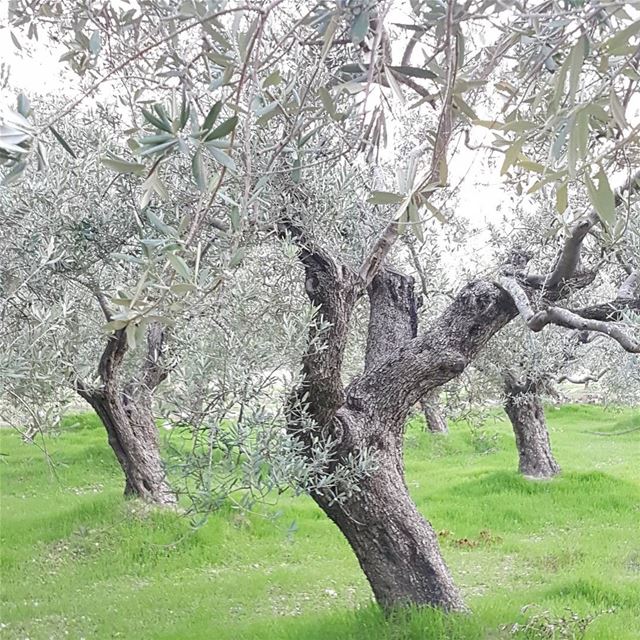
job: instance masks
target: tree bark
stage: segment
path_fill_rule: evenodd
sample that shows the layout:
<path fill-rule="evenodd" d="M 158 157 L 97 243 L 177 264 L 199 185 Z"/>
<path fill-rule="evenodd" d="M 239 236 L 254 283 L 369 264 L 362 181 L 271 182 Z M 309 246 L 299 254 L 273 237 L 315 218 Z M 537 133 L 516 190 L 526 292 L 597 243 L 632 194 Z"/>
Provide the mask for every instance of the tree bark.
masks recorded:
<path fill-rule="evenodd" d="M 404 342 L 417 337 L 417 310 L 418 304 L 414 290 L 414 279 L 386 268 L 378 273 L 368 288 L 370 303 L 370 314 L 365 361 L 365 370 L 369 370 L 376 365 L 381 363 L 392 351 Z M 433 393 L 421 398 L 420 404 L 425 417 L 427 428 L 430 432 L 448 433 L 447 423 L 438 406 L 437 394 Z"/>
<path fill-rule="evenodd" d="M 517 315 L 519 298 L 503 285 L 481 280 L 467 284 L 425 334 L 400 338 L 411 324 L 412 309 L 409 299 L 398 295 L 405 280 L 384 277 L 375 284 L 390 249 L 399 235 L 398 223 L 394 219 L 381 234 L 357 274 L 314 243 L 287 217 L 277 224 L 281 233 L 289 235 L 298 244 L 300 259 L 305 268 L 305 288 L 312 303 L 319 309 L 318 322 L 310 328 L 310 342 L 303 360 L 304 382 L 289 411 L 289 429 L 304 444 L 323 442 L 329 436 L 334 455 L 319 474 L 328 480 L 341 461 L 349 462 L 366 450 L 378 463 L 355 488 L 347 486 L 339 500 L 324 487 L 311 492 L 315 500 L 341 530 L 353 548 L 380 604 L 386 609 L 405 604 L 438 606 L 450 611 L 465 607 L 441 558 L 435 534 L 411 501 L 405 484 L 402 455 L 404 426 L 410 409 L 424 397 L 460 374 L 492 337 Z M 521 271 L 529 258 L 518 251 L 500 273 L 516 279 L 526 295 L 543 288 L 543 304 L 560 300 L 573 288 L 585 286 L 594 280 L 595 272 L 577 273 L 582 239 L 599 218 L 593 213 L 580 233 L 572 233 L 552 274 L 532 277 Z M 372 301 L 367 356 L 364 373 L 344 389 L 340 377 L 349 324 L 355 302 L 366 287 Z M 391 336 L 385 335 L 383 322 L 373 314 L 380 303 L 380 315 L 398 320 L 399 331 Z M 313 420 L 300 427 L 301 413 Z M 379 287 L 390 289 L 378 301 Z M 401 306 L 410 311 L 402 321 Z"/>
<path fill-rule="evenodd" d="M 431 330 L 418 338 L 414 337 L 416 310 L 410 278 L 387 271 L 379 272 L 368 288 L 371 303 L 365 372 L 345 390 L 339 378 L 351 314 L 359 293 L 360 279 L 345 266 L 337 264 L 324 252 L 298 237 L 306 273 L 306 290 L 311 300 L 320 310 L 317 323 L 310 330 L 310 346 L 303 360 L 304 383 L 295 406 L 302 407 L 317 426 L 310 435 L 318 440 L 330 436 L 336 450 L 333 461 L 325 470 L 328 477 L 342 461 L 347 461 L 365 450 L 376 458 L 377 468 L 339 503 L 325 490 L 312 490 L 312 497 L 340 529 L 352 547 L 379 603 L 387 609 L 408 604 L 439 607 L 448 610 L 464 610 L 464 603 L 441 556 L 436 536 L 430 524 L 421 516 L 409 495 L 404 479 L 403 456 L 403 433 L 409 410 L 423 397 L 462 372 L 467 364 L 495 333 L 514 317 L 517 311 L 508 293 L 491 283 L 477 281 L 466 286 Z M 307 445 L 310 440 L 309 433 L 300 429 L 297 412 L 291 412 L 290 429 Z"/>
<path fill-rule="evenodd" d="M 148 502 L 160 505 L 175 505 L 176 498 L 169 485 L 161 459 L 158 436 L 152 409 L 152 392 L 167 374 L 160 363 L 163 345 L 163 330 L 156 324 L 149 326 L 147 334 L 147 353 L 139 375 L 123 386 L 120 382 L 120 370 L 127 348 L 126 336 L 122 330 L 116 332 L 109 338 L 99 365 L 99 373 L 102 383 L 101 387 L 96 389 L 89 388 L 82 382 L 76 381 L 76 390 L 94 409 L 106 429 L 109 443 L 123 471 L 125 478 L 125 496 L 140 498 Z"/>
<path fill-rule="evenodd" d="M 317 491 L 313 498 L 338 527 L 350 544 L 371 586 L 377 602 L 385 609 L 391 609 L 402 605 L 433 606 L 448 610 L 464 610 L 464 604 L 441 554 L 436 534 L 430 524 L 419 512 L 408 492 L 404 478 L 401 438 L 394 435 L 401 431 L 398 425 L 385 425 L 382 431 L 389 435 L 381 439 L 375 452 L 379 469 L 364 481 L 357 492 L 343 504 L 333 503 Z"/>
<path fill-rule="evenodd" d="M 341 500 L 336 500 L 335 492 L 324 488 L 311 489 L 311 496 L 340 529 L 354 551 L 379 603 L 386 609 L 409 604 L 463 611 L 464 603 L 440 554 L 437 538 L 430 524 L 421 516 L 410 497 L 404 479 L 403 456 L 403 433 L 409 411 L 419 400 L 461 373 L 487 341 L 516 315 L 517 309 L 508 293 L 491 282 L 478 281 L 466 285 L 444 313 L 421 337 L 415 337 L 416 310 L 410 278 L 388 271 L 379 271 L 367 287 L 371 305 L 365 371 L 345 389 L 341 381 L 341 370 L 351 313 L 366 281 L 306 238 L 301 230 L 286 220 L 282 225 L 299 245 L 300 259 L 305 268 L 305 291 L 318 311 L 316 323 L 310 328 L 310 342 L 303 360 L 304 382 L 289 409 L 289 430 L 304 444 L 331 442 L 333 456 L 320 475 L 329 479 L 341 463 L 347 464 L 365 451 L 378 463 L 356 487 L 336 487 Z M 302 413 L 313 420 L 301 423 Z"/>
<path fill-rule="evenodd" d="M 374 445 L 380 472 L 367 479 L 356 500 L 350 501 L 348 512 L 342 507 L 337 509 L 324 506 L 327 512 L 349 541 L 371 585 L 377 600 L 384 608 L 391 608 L 407 603 L 440 607 L 447 610 L 463 609 L 464 605 L 440 552 L 437 536 L 429 522 L 421 515 L 409 495 L 404 476 L 403 443 L 406 414 L 400 413 L 373 429 L 378 435 Z M 372 371 L 386 360 L 393 351 L 417 336 L 417 306 L 413 278 L 384 268 L 373 279 L 367 290 L 370 302 L 370 313 L 365 361 L 365 372 Z M 369 419 L 376 421 L 381 419 L 373 412 Z M 341 421 L 352 419 L 342 415 Z"/>
<path fill-rule="evenodd" d="M 366 449 L 376 459 L 378 466 L 344 502 L 336 504 L 330 496 L 320 491 L 312 493 L 315 500 L 340 529 L 351 545 L 379 603 L 387 609 L 408 604 L 439 607 L 448 610 L 464 610 L 464 603 L 441 556 L 436 536 L 431 526 L 420 514 L 409 496 L 404 480 L 403 457 L 403 433 L 409 411 L 421 398 L 460 374 L 488 339 L 516 315 L 516 309 L 507 293 L 491 283 L 477 282 L 466 286 L 442 317 L 421 337 L 402 340 L 401 335 L 412 322 L 398 322 L 400 305 L 393 309 L 382 303 L 379 312 L 394 322 L 385 331 L 380 317 L 372 317 L 368 343 L 369 355 L 364 373 L 349 386 L 340 400 L 335 393 L 337 381 L 329 382 L 333 372 L 340 372 L 341 359 L 332 361 L 330 369 L 324 365 L 317 368 L 306 359 L 304 394 L 308 399 L 306 409 L 318 426 L 315 436 L 330 434 L 337 446 L 336 464 Z M 356 298 L 347 288 L 340 294 L 342 284 L 330 288 L 334 295 L 341 295 L 341 301 L 332 308 L 343 316 L 332 321 L 332 330 L 322 335 L 330 342 L 319 353 L 342 354 L 347 324 L 345 320 Z M 400 291 L 410 291 L 405 285 L 395 287 L 391 284 L 396 277 L 383 276 L 371 284 L 369 293 L 375 301 L 380 286 L 395 292 L 396 300 L 401 301 Z M 371 307 L 371 314 L 377 315 L 375 302 Z M 404 298 L 404 309 L 410 308 Z M 398 341 L 389 339 L 393 333 Z"/>
<path fill-rule="evenodd" d="M 416 337 L 417 333 L 417 302 L 414 290 L 414 279 L 389 269 L 383 269 L 373 279 L 367 290 L 370 303 L 370 310 L 365 358 L 365 371 L 369 371 L 383 362 L 395 348 Z"/>
<path fill-rule="evenodd" d="M 559 473 L 560 469 L 552 454 L 542 400 L 537 386 L 535 382 L 528 380 L 521 382 L 508 373 L 505 377 L 505 403 L 504 407 L 513 427 L 519 458 L 519 471 L 526 477 L 541 479 L 554 477 Z"/>
<path fill-rule="evenodd" d="M 428 431 L 433 433 L 448 434 L 448 428 L 446 419 L 439 405 L 437 393 L 431 393 L 421 399 L 420 403 L 425 419 L 425 423 Z"/>
<path fill-rule="evenodd" d="M 315 304 L 324 301 L 322 322 L 331 321 L 331 328 L 323 334 L 327 345 L 319 352 L 313 351 L 315 361 L 305 358 L 307 410 L 319 426 L 318 434 L 330 434 L 339 447 L 334 466 L 365 448 L 376 457 L 377 470 L 363 480 L 357 491 L 349 492 L 343 501 L 337 503 L 329 493 L 318 490 L 311 493 L 315 501 L 339 528 L 351 545 L 380 605 L 387 609 L 407 604 L 435 606 L 448 610 L 464 610 L 464 604 L 442 557 L 434 530 L 418 511 L 409 494 L 404 480 L 403 447 L 404 428 L 410 404 L 406 403 L 390 413 L 377 404 L 387 396 L 384 390 L 349 401 L 349 389 L 338 398 L 336 378 L 332 385 L 328 380 L 340 370 L 351 310 L 357 298 L 356 278 L 345 277 L 345 271 L 306 256 L 307 290 Z M 412 279 L 390 271 L 382 271 L 374 279 L 368 289 L 371 305 L 364 378 L 369 375 L 374 378 L 392 353 L 414 337 L 416 332 L 417 314 Z M 332 272 L 337 280 L 331 284 L 331 277 L 322 279 L 315 271 L 319 268 Z M 335 355 L 330 367 L 318 359 L 331 353 Z"/>
<path fill-rule="evenodd" d="M 132 398 L 126 396 L 126 392 L 110 398 L 101 392 L 95 392 L 85 397 L 100 418 L 107 432 L 109 443 L 123 471 L 125 478 L 125 496 L 140 498 L 148 502 L 163 505 L 174 505 L 176 501 L 175 497 L 167 481 L 160 454 L 157 429 L 150 408 Z"/>

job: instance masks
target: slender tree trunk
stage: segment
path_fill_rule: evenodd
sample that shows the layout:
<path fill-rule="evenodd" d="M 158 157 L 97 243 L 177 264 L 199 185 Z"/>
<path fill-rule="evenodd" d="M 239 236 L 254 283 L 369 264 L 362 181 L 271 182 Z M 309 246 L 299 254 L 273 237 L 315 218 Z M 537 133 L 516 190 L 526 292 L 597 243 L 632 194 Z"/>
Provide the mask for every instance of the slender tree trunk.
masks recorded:
<path fill-rule="evenodd" d="M 420 404 L 425 418 L 425 422 L 427 430 L 433 433 L 448 434 L 448 428 L 446 419 L 441 409 L 440 408 L 437 393 L 431 393 L 421 399 Z"/>
<path fill-rule="evenodd" d="M 124 385 L 120 381 L 120 370 L 128 348 L 124 331 L 116 331 L 108 341 L 100 361 L 99 373 L 102 384 L 100 388 L 90 388 L 80 381 L 76 381 L 76 390 L 93 408 L 105 427 L 110 445 L 123 471 L 125 479 L 125 496 L 138 497 L 148 502 L 160 505 L 175 505 L 176 498 L 169 485 L 161 459 L 158 435 L 152 408 L 152 392 L 166 376 L 166 370 L 161 364 L 163 345 L 163 331 L 158 325 L 151 324 L 147 332 L 147 353 L 138 376 Z"/>
<path fill-rule="evenodd" d="M 559 473 L 560 469 L 552 454 L 542 400 L 535 382 L 527 380 L 522 383 L 513 376 L 508 374 L 505 377 L 505 410 L 512 424 L 519 457 L 519 470 L 524 476 L 538 479 L 551 478 Z"/>

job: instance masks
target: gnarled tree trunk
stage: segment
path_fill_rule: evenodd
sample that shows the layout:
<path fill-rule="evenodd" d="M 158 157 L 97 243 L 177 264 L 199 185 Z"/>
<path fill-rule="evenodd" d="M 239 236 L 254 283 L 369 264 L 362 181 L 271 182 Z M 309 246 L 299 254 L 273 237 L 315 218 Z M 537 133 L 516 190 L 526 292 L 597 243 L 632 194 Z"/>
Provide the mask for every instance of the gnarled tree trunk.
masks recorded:
<path fill-rule="evenodd" d="M 151 324 L 147 332 L 147 353 L 139 375 L 124 385 L 120 381 L 120 369 L 127 350 L 126 336 L 123 330 L 116 331 L 109 339 L 99 365 L 99 374 L 102 384 L 99 388 L 90 388 L 80 381 L 76 381 L 76 390 L 95 410 L 107 431 L 108 441 L 123 471 L 125 478 L 125 496 L 141 498 L 148 502 L 160 505 L 175 505 L 176 499 L 167 481 L 160 454 L 158 434 L 152 411 L 152 392 L 167 374 L 161 363 L 163 344 L 163 331 L 157 324 Z"/>
<path fill-rule="evenodd" d="M 519 470 L 524 476 L 538 479 L 551 478 L 559 473 L 560 469 L 552 454 L 542 401 L 537 384 L 530 380 L 521 381 L 509 372 L 505 372 L 505 400 L 504 407 L 512 425 L 519 457 Z"/>
<path fill-rule="evenodd" d="M 407 604 L 435 606 L 448 610 L 464 610 L 463 601 L 442 558 L 433 528 L 420 514 L 410 497 L 404 480 L 403 451 L 404 428 L 410 408 L 424 396 L 459 374 L 488 339 L 514 316 L 515 308 L 507 294 L 490 283 L 473 283 L 464 289 L 449 309 L 427 334 L 415 339 L 416 312 L 411 278 L 383 270 L 373 280 L 368 290 L 371 306 L 365 372 L 345 390 L 341 384 L 340 374 L 350 316 L 359 292 L 360 280 L 346 266 L 337 264 L 322 251 L 300 241 L 302 261 L 306 268 L 306 292 L 319 309 L 318 326 L 311 329 L 311 338 L 320 336 L 324 343 L 322 350 L 315 345 L 303 359 L 304 385 L 301 392 L 307 411 L 318 425 L 315 437 L 330 435 L 337 446 L 336 465 L 366 449 L 377 460 L 377 469 L 364 479 L 359 488 L 338 505 L 327 492 L 316 490 L 312 495 L 317 503 L 337 525 L 352 547 L 379 603 L 387 609 Z M 297 422 L 294 415 L 290 426 L 296 432 Z"/>
<path fill-rule="evenodd" d="M 315 500 L 338 527 L 350 544 L 371 586 L 377 601 L 382 607 L 389 609 L 407 604 L 435 606 L 448 610 L 462 610 L 464 606 L 461 596 L 442 557 L 434 529 L 418 510 L 409 494 L 405 483 L 402 456 L 401 425 L 385 423 L 379 430 L 388 434 L 377 442 L 375 453 L 379 469 L 361 484 L 361 490 L 343 504 L 333 504 L 319 493 L 314 496 Z"/>
<path fill-rule="evenodd" d="M 426 427 L 429 432 L 443 434 L 448 434 L 448 428 L 446 419 L 440 407 L 437 393 L 434 392 L 424 397 L 420 400 L 420 405 L 425 418 Z"/>
<path fill-rule="evenodd" d="M 437 536 L 429 522 L 421 515 L 410 496 L 404 479 L 403 438 L 408 409 L 388 413 L 374 409 L 379 398 L 362 397 L 356 406 L 365 410 L 353 412 L 345 407 L 339 409 L 337 419 L 345 451 L 358 447 L 353 437 L 357 432 L 375 454 L 379 470 L 364 481 L 360 491 L 344 505 L 334 506 L 318 495 L 315 499 L 338 526 L 351 545 L 379 603 L 387 609 L 407 603 L 440 607 L 447 610 L 463 609 L 464 605 L 440 552 Z M 390 270 L 381 270 L 368 288 L 370 312 L 365 362 L 365 375 L 376 370 L 398 347 L 414 338 L 417 332 L 417 312 L 413 278 Z"/>
<path fill-rule="evenodd" d="M 414 324 L 415 304 L 410 299 L 413 295 L 406 278 L 384 275 L 374 282 L 403 226 L 394 218 L 381 232 L 357 273 L 306 237 L 302 230 L 285 217 L 278 227 L 298 244 L 300 259 L 305 268 L 305 290 L 319 313 L 309 332 L 311 340 L 303 361 L 303 385 L 290 413 L 290 430 L 306 444 L 330 438 L 336 454 L 325 470 L 328 476 L 341 461 L 348 462 L 365 450 L 375 456 L 378 466 L 368 474 L 356 491 L 347 492 L 339 503 L 325 490 L 318 488 L 312 495 L 321 508 L 331 517 L 351 544 L 380 604 L 387 608 L 405 604 L 438 606 L 448 610 L 463 609 L 463 602 L 440 555 L 436 537 L 411 500 L 405 486 L 402 454 L 404 425 L 410 409 L 425 396 L 459 375 L 493 336 L 520 312 L 529 325 L 541 330 L 540 313 L 544 322 L 608 333 L 630 350 L 636 346 L 600 324 L 584 320 L 586 313 L 557 315 L 533 312 L 529 298 L 533 294 L 546 305 L 562 298 L 573 287 L 585 286 L 593 281 L 594 273 L 578 272 L 582 240 L 599 218 L 594 211 L 571 231 L 551 274 L 526 274 L 523 269 L 529 257 L 516 251 L 501 271 L 500 283 L 479 280 L 466 285 L 428 331 L 417 337 L 400 335 Z M 367 286 L 371 301 L 370 333 L 365 371 L 345 389 L 341 383 L 341 369 L 353 305 Z M 299 408 L 312 418 L 314 425 L 300 430 Z M 397 323 L 396 339 L 384 332 Z M 622 192 L 616 193 L 616 206 L 623 202 Z M 435 153 L 434 163 L 442 156 Z"/>
<path fill-rule="evenodd" d="M 107 397 L 102 391 L 92 393 L 86 398 L 100 418 L 107 432 L 108 441 L 118 460 L 125 476 L 125 496 L 140 497 L 148 502 L 166 505 L 175 504 L 175 497 L 167 481 L 159 450 L 158 434 L 151 410 L 144 402 L 127 396 L 125 391 L 113 397 Z"/>

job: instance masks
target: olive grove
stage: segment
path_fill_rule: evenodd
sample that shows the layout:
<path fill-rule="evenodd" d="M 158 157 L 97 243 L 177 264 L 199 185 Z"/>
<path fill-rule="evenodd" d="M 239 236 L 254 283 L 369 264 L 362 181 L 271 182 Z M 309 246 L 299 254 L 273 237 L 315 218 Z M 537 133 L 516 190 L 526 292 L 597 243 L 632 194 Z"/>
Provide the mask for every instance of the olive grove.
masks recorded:
<path fill-rule="evenodd" d="M 49 310 L 74 298 L 65 331 L 50 331 L 68 355 L 70 383 L 101 416 L 132 491 L 160 502 L 175 500 L 160 460 L 154 418 L 163 414 L 186 431 L 194 447 L 175 446 L 188 490 L 205 510 L 220 480 L 251 492 L 256 478 L 271 487 L 288 482 L 304 488 L 349 541 L 380 605 L 387 609 L 408 603 L 461 611 L 466 606 L 442 557 L 434 529 L 413 503 L 403 476 L 403 434 L 410 410 L 458 377 L 518 315 L 528 332 L 575 331 L 606 335 L 611 344 L 632 354 L 640 353 L 637 314 L 640 308 L 636 193 L 640 187 L 637 90 L 640 22 L 626 3 L 494 2 L 317 2 L 220 2 L 140 0 L 137 4 L 63 1 L 12 3 L 11 27 L 24 47 L 44 33 L 67 49 L 61 59 L 78 77 L 78 87 L 54 110 L 29 106 L 23 95 L 2 125 L 0 147 L 7 178 L 6 209 L 26 217 L 18 236 L 9 233 L 2 243 L 33 242 L 31 230 L 57 240 L 38 275 L 23 244 L 3 269 L 28 292 L 21 297 L 2 289 L 7 314 L 32 303 Z M 430 267 L 420 256 L 434 251 L 440 228 L 461 215 L 454 208 L 469 167 L 480 155 L 512 199 L 541 212 L 536 229 L 476 269 L 470 262 L 460 287 L 418 326 L 417 278 L 429 284 Z M 218 451 L 233 451 L 251 461 L 257 448 L 261 455 L 243 467 L 247 485 L 219 464 Z M 357 366 L 346 357 L 354 339 L 365 354 Z M 87 139 L 78 133 L 77 119 L 93 120 Z M 54 158 L 44 178 L 46 147 Z"/>

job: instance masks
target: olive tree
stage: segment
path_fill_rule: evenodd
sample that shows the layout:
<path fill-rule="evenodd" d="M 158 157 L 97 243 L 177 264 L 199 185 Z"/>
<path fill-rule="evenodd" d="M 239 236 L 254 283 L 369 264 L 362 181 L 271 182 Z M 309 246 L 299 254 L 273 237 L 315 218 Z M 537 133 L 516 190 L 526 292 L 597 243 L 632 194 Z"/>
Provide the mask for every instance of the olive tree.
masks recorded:
<path fill-rule="evenodd" d="M 637 187 L 637 130 L 627 109 L 637 80 L 636 57 L 637 24 L 620 6 L 513 5 L 489 2 L 412 3 L 405 22 L 395 21 L 396 3 L 319 3 L 309 7 L 278 0 L 268 3 L 227 4 L 142 2 L 135 9 L 67 2 L 14 8 L 16 23 L 50 22 L 54 29 L 61 24 L 70 64 L 89 79 L 86 90 L 49 122 L 54 125 L 113 77 L 126 86 L 141 74 L 147 79 L 141 92 L 126 102 L 137 115 L 130 157 L 118 159 L 123 173 L 141 163 L 154 183 L 179 155 L 191 163 L 184 180 L 195 181 L 202 193 L 190 208 L 181 255 L 188 267 L 198 259 L 188 250 L 235 225 L 256 232 L 263 241 L 296 245 L 301 287 L 315 311 L 301 361 L 300 385 L 287 401 L 287 430 L 310 460 L 319 443 L 332 451 L 316 470 L 321 479 L 308 488 L 311 496 L 349 541 L 380 605 L 389 608 L 408 603 L 461 610 L 465 606 L 441 555 L 433 528 L 415 506 L 405 484 L 402 458 L 404 425 L 411 407 L 465 370 L 494 335 L 520 314 L 530 330 L 538 332 L 548 325 L 604 333 L 632 353 L 640 350 L 634 327 L 624 327 L 619 321 L 638 305 L 634 275 L 612 300 L 579 308 L 567 306 L 568 294 L 592 285 L 601 265 L 581 258 L 584 246 L 597 243 L 612 250 L 624 242 L 626 222 L 635 215 L 631 202 Z M 450 178 L 459 145 L 474 145 L 478 126 L 488 129 L 493 139 L 488 152 L 502 154 L 501 172 L 506 187 L 523 196 L 525 190 L 555 197 L 560 223 L 554 232 L 559 251 L 555 260 L 515 252 L 465 284 L 426 329 L 415 336 L 416 302 L 411 281 L 400 269 L 399 238 L 408 230 L 422 241 L 424 217 L 440 217 L 455 186 Z M 344 359 L 356 308 L 365 296 L 370 302 L 364 370 L 347 385 L 342 382 Z M 387 144 L 396 111 L 406 109 L 409 99 L 421 123 L 422 143 L 408 157 Z M 368 163 L 380 164 L 381 176 L 341 190 L 331 188 L 346 169 Z M 171 89 L 193 108 L 186 119 L 167 106 Z M 586 192 L 592 207 L 587 213 L 572 205 L 574 192 Z M 211 179 L 204 177 L 204 156 L 219 165 Z M 15 163 L 29 151 L 7 148 Z M 615 173 L 623 173 L 620 189 L 610 187 Z M 333 479 L 328 489 L 321 477 Z"/>

